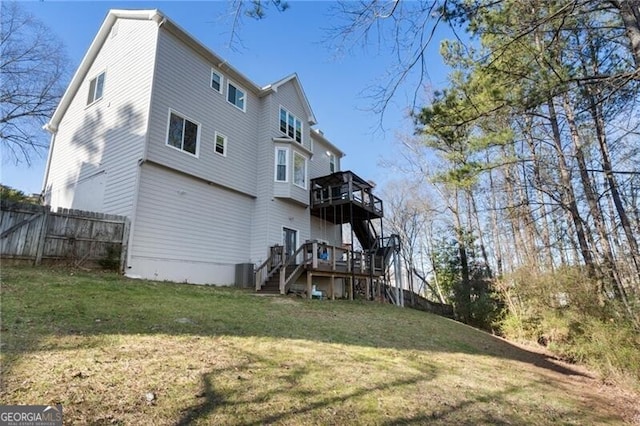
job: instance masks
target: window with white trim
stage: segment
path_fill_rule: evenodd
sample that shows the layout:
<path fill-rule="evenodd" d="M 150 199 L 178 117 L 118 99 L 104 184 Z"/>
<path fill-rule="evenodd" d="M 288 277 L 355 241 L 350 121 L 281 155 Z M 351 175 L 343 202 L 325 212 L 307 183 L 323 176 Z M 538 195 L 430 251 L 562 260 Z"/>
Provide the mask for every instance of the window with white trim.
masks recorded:
<path fill-rule="evenodd" d="M 227 148 L 227 137 L 217 132 L 215 134 L 215 152 L 223 156 L 226 156 Z"/>
<path fill-rule="evenodd" d="M 327 152 L 329 156 L 329 160 L 330 172 L 333 173 L 336 171 L 336 158 L 335 154 L 331 153 L 332 152 Z"/>
<path fill-rule="evenodd" d="M 223 78 L 221 74 L 216 71 L 212 68 L 211 71 L 211 76 L 210 87 L 220 93 L 222 93 L 222 88 Z"/>
<path fill-rule="evenodd" d="M 275 182 L 287 182 L 288 156 L 288 148 L 275 148 Z"/>
<path fill-rule="evenodd" d="M 245 111 L 245 104 L 246 96 L 245 92 L 240 89 L 232 83 L 228 82 L 227 85 L 227 100 L 232 104 L 243 111 Z"/>
<path fill-rule="evenodd" d="M 94 78 L 90 80 L 88 97 L 87 101 L 87 105 L 91 104 L 102 98 L 104 89 L 105 75 L 104 71 Z"/>
<path fill-rule="evenodd" d="M 199 124 L 190 120 L 182 115 L 170 110 L 167 138 L 167 145 L 190 154 L 197 156 L 198 154 Z"/>
<path fill-rule="evenodd" d="M 293 158 L 293 183 L 301 188 L 306 189 L 307 187 L 306 183 L 307 181 L 307 159 L 303 156 L 294 151 Z"/>
<path fill-rule="evenodd" d="M 295 140 L 301 144 L 303 143 L 302 134 L 302 121 L 288 111 L 284 108 L 280 106 L 279 124 L 280 122 L 280 131 L 289 137 Z"/>

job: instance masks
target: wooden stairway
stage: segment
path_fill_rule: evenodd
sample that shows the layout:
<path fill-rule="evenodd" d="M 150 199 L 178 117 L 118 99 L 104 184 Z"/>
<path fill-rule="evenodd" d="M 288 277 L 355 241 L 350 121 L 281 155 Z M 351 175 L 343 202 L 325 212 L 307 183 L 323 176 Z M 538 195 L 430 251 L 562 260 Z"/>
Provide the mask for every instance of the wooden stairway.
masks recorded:
<path fill-rule="evenodd" d="M 280 284 L 280 268 L 277 268 L 271 275 L 267 281 L 263 284 L 261 288 L 257 293 L 262 294 L 280 294 L 279 286 Z M 290 276 L 295 270 L 297 265 L 289 265 L 287 267 L 286 276 Z M 294 280 L 298 278 L 295 276 Z M 299 274 L 301 274 L 301 270 Z"/>

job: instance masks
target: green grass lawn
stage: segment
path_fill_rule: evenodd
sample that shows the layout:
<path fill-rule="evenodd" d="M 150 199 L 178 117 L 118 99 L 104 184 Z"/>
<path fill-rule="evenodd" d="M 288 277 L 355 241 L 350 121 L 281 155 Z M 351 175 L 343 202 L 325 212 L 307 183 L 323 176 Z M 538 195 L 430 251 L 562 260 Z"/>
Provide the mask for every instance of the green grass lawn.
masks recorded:
<path fill-rule="evenodd" d="M 66 424 L 367 424 L 619 424 L 640 422 L 640 409 L 633 393 L 603 383 L 580 367 L 568 365 L 445 318 L 373 302 L 321 301 L 279 297 L 259 297 L 242 290 L 124 279 L 118 275 L 34 268 L 2 267 L 1 341 L 2 365 L 1 401 L 5 404 L 62 404 Z"/>

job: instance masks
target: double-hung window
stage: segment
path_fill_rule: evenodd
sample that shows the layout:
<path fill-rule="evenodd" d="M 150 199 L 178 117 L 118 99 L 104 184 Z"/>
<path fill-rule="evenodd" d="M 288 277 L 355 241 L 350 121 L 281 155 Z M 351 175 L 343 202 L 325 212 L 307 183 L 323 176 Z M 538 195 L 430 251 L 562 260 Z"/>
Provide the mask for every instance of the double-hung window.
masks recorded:
<path fill-rule="evenodd" d="M 217 132 L 215 134 L 215 152 L 223 156 L 226 156 L 227 148 L 227 137 Z"/>
<path fill-rule="evenodd" d="M 244 112 L 247 109 L 245 104 L 246 100 L 246 95 L 244 91 L 243 91 L 233 84 L 229 82 L 227 85 L 227 100 L 232 104 Z"/>
<path fill-rule="evenodd" d="M 302 121 L 285 109 L 281 107 L 280 110 L 279 123 L 280 121 L 280 131 L 289 137 L 295 140 L 301 144 L 303 143 L 302 134 Z"/>
<path fill-rule="evenodd" d="M 223 78 L 221 74 L 216 71 L 212 68 L 211 71 L 211 79 L 210 84 L 211 88 L 215 90 L 220 93 L 222 93 L 222 88 Z"/>
<path fill-rule="evenodd" d="M 177 149 L 188 153 L 197 156 L 198 154 L 199 124 L 173 111 L 170 111 L 169 118 L 169 122 L 167 140 L 166 144 Z"/>
<path fill-rule="evenodd" d="M 307 159 L 303 156 L 294 151 L 293 158 L 293 170 L 294 178 L 293 183 L 301 188 L 306 189 L 307 187 Z"/>
<path fill-rule="evenodd" d="M 102 98 L 103 94 L 105 79 L 105 72 L 103 72 L 94 78 L 90 80 L 88 97 L 87 101 L 87 105 L 91 104 L 96 101 Z"/>
<path fill-rule="evenodd" d="M 336 157 L 334 153 L 328 152 L 329 158 L 329 162 L 330 172 L 333 173 L 336 171 Z"/>
<path fill-rule="evenodd" d="M 288 156 L 289 152 L 287 148 L 282 148 L 278 147 L 275 151 L 275 182 L 287 182 Z"/>

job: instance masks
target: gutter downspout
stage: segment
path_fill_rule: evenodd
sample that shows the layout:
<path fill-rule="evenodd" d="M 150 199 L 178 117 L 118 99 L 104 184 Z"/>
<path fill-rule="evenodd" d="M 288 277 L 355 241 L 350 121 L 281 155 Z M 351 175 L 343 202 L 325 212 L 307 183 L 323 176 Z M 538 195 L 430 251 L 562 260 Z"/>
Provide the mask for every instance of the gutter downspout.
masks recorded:
<path fill-rule="evenodd" d="M 40 195 L 41 201 L 44 201 L 46 191 L 46 187 L 49 176 L 53 152 L 55 144 L 55 138 L 58 130 L 53 128 L 49 122 L 42 128 L 50 133 L 51 133 L 51 138 L 47 160 L 45 168 L 45 172 L 43 177 L 41 194 Z"/>

